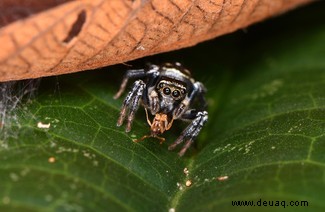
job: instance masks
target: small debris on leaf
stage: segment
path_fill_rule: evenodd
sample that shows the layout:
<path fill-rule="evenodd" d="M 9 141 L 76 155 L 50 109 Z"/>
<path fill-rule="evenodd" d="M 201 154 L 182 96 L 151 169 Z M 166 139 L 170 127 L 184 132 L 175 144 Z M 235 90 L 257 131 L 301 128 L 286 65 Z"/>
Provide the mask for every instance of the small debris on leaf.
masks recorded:
<path fill-rule="evenodd" d="M 183 190 L 183 185 L 182 187 L 181 183 L 177 182 L 177 188 L 178 186 L 179 190 Z"/>
<path fill-rule="evenodd" d="M 226 176 L 221 176 L 216 178 L 218 179 L 216 180 L 220 181 L 224 181 L 228 179 L 230 177 Z"/>
<path fill-rule="evenodd" d="M 189 172 L 188 168 L 186 166 L 183 171 L 186 176 L 188 176 Z"/>
<path fill-rule="evenodd" d="M 38 122 L 37 125 L 38 128 L 47 129 L 51 128 L 50 127 L 50 123 L 46 124 L 41 123 L 43 122 Z"/>
<path fill-rule="evenodd" d="M 48 160 L 49 163 L 54 163 L 56 161 L 55 157 L 49 157 Z"/>
<path fill-rule="evenodd" d="M 175 212 L 175 208 L 171 208 L 167 211 L 170 212 Z"/>

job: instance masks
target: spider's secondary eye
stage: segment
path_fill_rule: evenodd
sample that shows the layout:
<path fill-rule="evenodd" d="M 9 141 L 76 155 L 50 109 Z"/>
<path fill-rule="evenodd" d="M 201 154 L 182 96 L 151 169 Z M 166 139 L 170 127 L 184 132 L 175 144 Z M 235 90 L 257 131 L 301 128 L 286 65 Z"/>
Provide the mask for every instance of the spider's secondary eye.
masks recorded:
<path fill-rule="evenodd" d="M 159 83 L 158 86 L 158 88 L 163 88 L 164 84 L 163 83 Z"/>
<path fill-rule="evenodd" d="M 172 92 L 172 96 L 176 98 L 180 96 L 180 91 L 179 90 L 175 90 Z"/>
<path fill-rule="evenodd" d="M 171 89 L 169 87 L 165 87 L 163 90 L 163 92 L 165 95 L 169 95 L 171 93 Z"/>

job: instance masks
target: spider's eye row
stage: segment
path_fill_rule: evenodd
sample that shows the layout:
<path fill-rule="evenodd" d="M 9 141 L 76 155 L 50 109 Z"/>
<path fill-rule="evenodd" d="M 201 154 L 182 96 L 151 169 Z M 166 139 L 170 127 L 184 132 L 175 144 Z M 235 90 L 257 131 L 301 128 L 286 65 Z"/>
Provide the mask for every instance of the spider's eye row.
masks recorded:
<path fill-rule="evenodd" d="M 172 92 L 172 96 L 176 98 L 180 96 L 180 91 L 179 90 L 175 90 Z"/>
<path fill-rule="evenodd" d="M 178 89 L 173 90 L 169 87 L 163 87 L 163 89 L 162 90 L 165 95 L 170 95 L 171 93 L 172 97 L 177 98 L 179 98 L 181 96 L 181 92 L 184 94 L 185 91 L 181 90 L 183 91 L 178 90 Z M 161 85 L 162 83 L 158 85 L 158 87 L 162 87 Z"/>
<path fill-rule="evenodd" d="M 163 90 L 163 92 L 165 95 L 169 95 L 171 93 L 171 89 L 169 87 L 165 87 Z"/>
<path fill-rule="evenodd" d="M 163 88 L 164 84 L 165 83 L 159 83 L 158 86 L 158 88 Z"/>

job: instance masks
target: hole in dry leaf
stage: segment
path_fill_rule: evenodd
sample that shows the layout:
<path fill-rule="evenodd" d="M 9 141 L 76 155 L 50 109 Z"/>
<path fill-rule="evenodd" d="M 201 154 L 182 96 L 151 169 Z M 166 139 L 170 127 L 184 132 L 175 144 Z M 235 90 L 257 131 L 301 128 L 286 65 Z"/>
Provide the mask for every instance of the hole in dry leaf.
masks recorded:
<path fill-rule="evenodd" d="M 82 27 L 86 20 L 86 14 L 85 10 L 82 10 L 79 14 L 76 21 L 75 22 L 72 26 L 67 36 L 63 41 L 63 42 L 67 43 L 71 41 L 71 40 L 79 34 L 82 28 Z"/>

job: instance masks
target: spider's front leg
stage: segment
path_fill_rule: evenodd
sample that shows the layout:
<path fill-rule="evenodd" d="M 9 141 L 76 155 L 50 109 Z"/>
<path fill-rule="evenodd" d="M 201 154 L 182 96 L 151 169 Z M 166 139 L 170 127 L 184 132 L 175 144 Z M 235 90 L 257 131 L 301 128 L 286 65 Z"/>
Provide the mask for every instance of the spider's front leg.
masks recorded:
<path fill-rule="evenodd" d="M 169 146 L 168 150 L 173 150 L 176 146 L 186 140 L 186 141 L 183 147 L 179 153 L 179 156 L 183 156 L 186 151 L 191 145 L 195 139 L 197 137 L 203 126 L 207 121 L 208 119 L 208 113 L 209 112 L 205 111 L 188 110 L 182 115 L 182 119 L 189 119 L 193 121 L 189 124 L 189 125 L 181 134 L 175 142 Z"/>
<path fill-rule="evenodd" d="M 123 103 L 119 118 L 117 123 L 117 127 L 122 125 L 127 113 L 128 113 L 127 123 L 126 130 L 124 131 L 128 132 L 131 130 L 131 126 L 134 118 L 135 112 L 137 111 L 141 98 L 146 87 L 145 83 L 141 80 L 138 80 L 134 82 L 132 89 L 128 94 L 125 99 Z"/>

